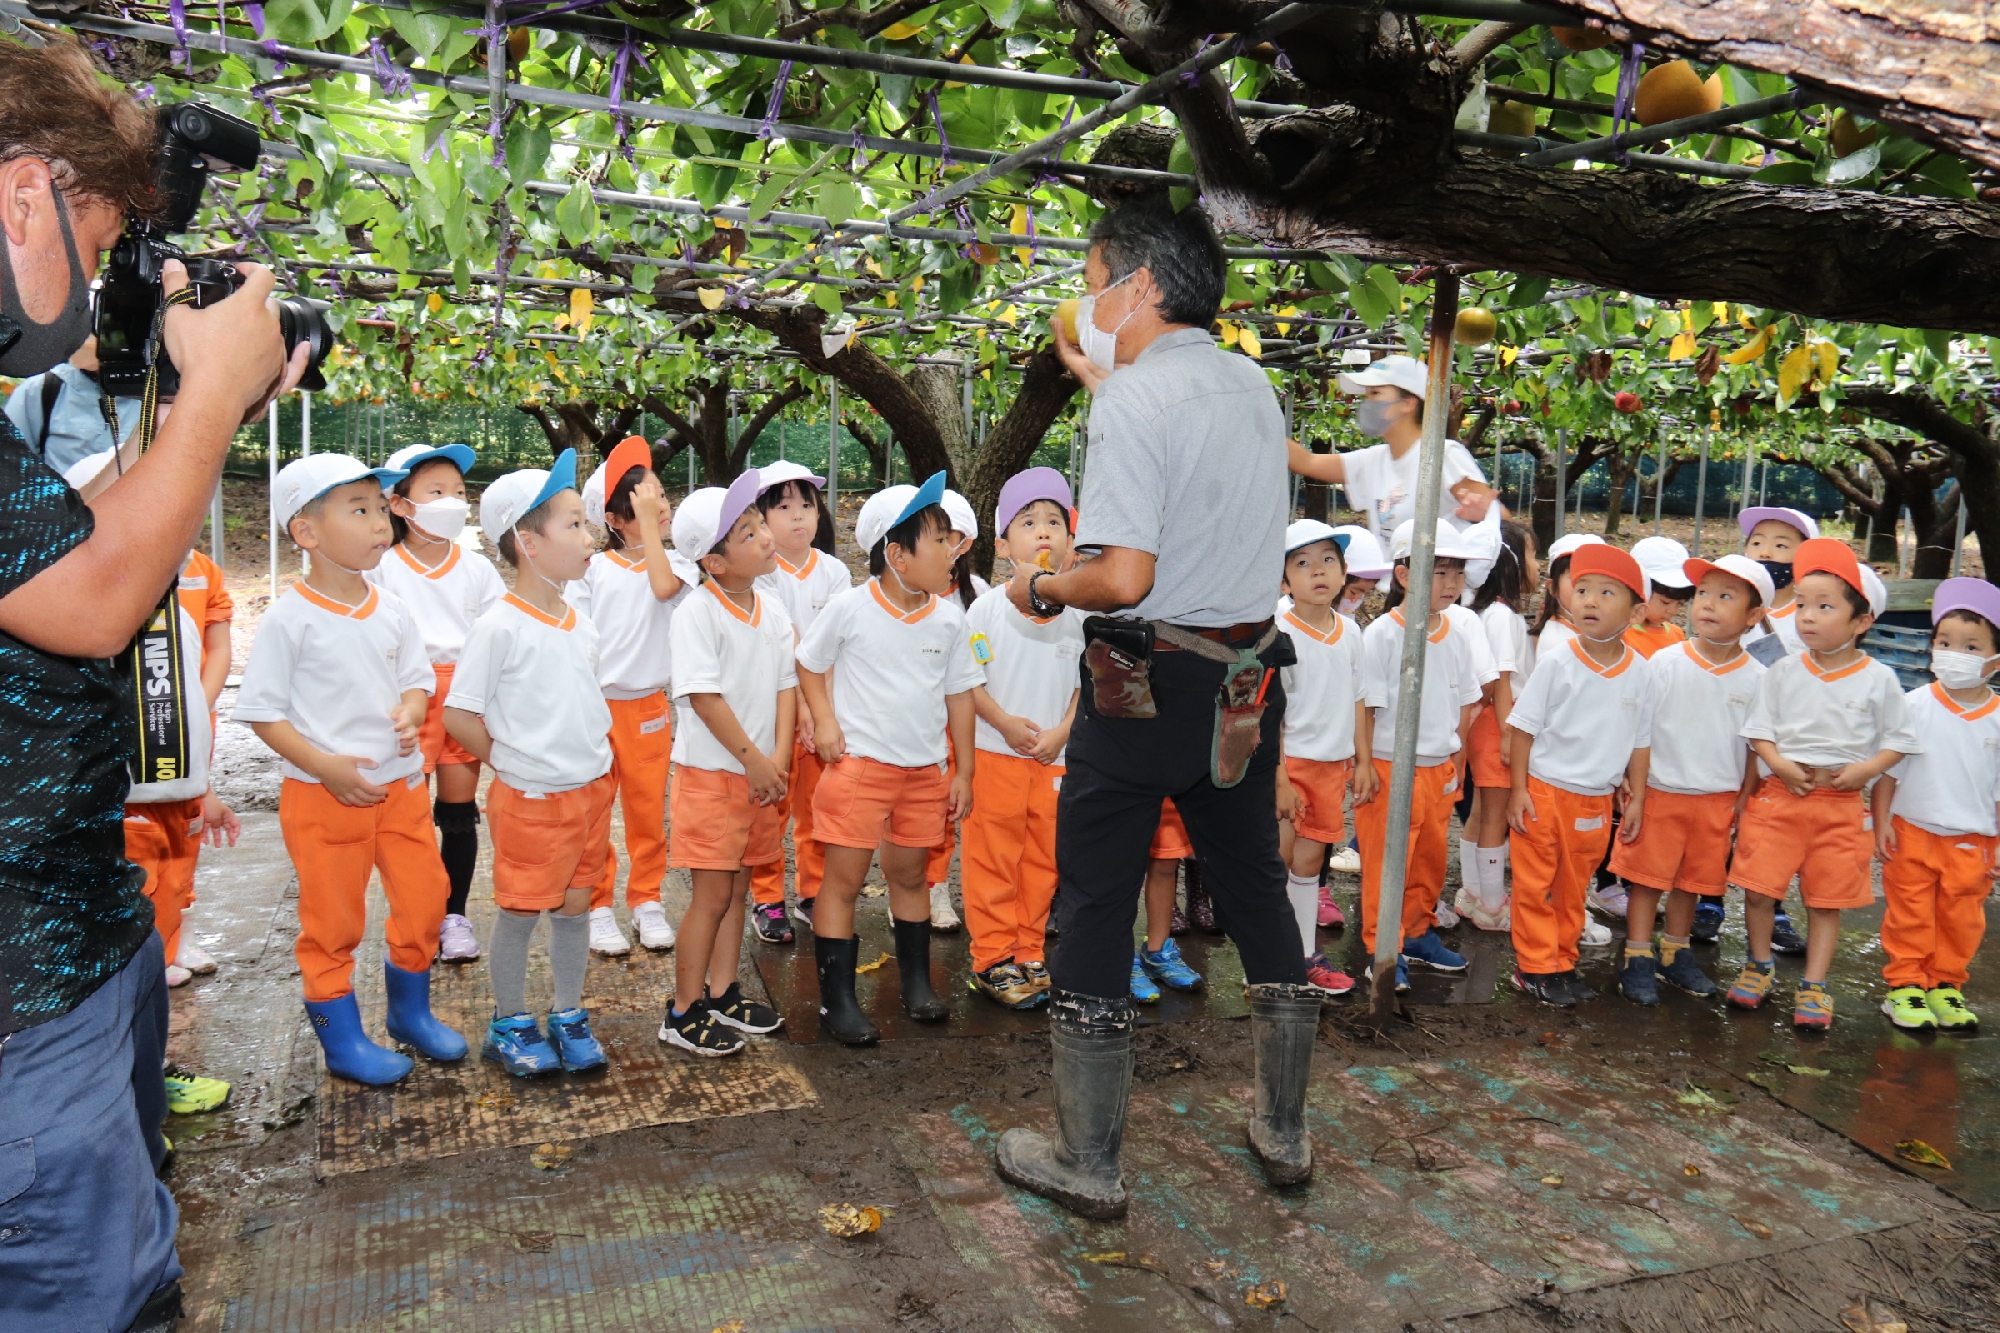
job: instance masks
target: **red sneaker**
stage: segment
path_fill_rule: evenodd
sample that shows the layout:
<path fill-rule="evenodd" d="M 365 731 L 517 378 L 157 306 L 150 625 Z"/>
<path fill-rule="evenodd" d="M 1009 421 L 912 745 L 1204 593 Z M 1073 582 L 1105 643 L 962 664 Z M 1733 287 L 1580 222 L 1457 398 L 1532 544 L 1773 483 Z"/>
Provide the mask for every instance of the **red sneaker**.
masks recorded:
<path fill-rule="evenodd" d="M 1333 968 L 1323 954 L 1317 953 L 1307 960 L 1307 984 L 1322 993 L 1331 996 L 1345 995 L 1353 989 L 1355 984 L 1352 978 Z"/>
<path fill-rule="evenodd" d="M 1331 898 L 1328 886 L 1322 884 L 1319 888 L 1317 911 L 1317 925 L 1324 929 L 1339 929 L 1344 927 L 1346 919 L 1342 910 Z"/>

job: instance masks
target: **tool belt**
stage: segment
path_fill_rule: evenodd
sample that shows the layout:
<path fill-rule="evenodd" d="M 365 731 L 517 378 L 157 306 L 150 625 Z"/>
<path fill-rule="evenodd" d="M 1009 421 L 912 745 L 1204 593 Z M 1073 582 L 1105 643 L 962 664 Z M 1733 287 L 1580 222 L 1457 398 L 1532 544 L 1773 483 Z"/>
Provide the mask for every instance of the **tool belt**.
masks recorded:
<path fill-rule="evenodd" d="M 1160 621 L 1094 616 L 1085 619 L 1085 664 L 1090 676 L 1093 710 L 1107 718 L 1145 720 L 1159 715 L 1150 677 L 1154 651 L 1189 651 L 1226 667 L 1217 695 L 1211 750 L 1211 780 L 1222 789 L 1240 783 L 1259 742 L 1270 678 L 1277 669 L 1297 662 L 1293 646 L 1270 619 L 1217 628 L 1183 627 Z"/>

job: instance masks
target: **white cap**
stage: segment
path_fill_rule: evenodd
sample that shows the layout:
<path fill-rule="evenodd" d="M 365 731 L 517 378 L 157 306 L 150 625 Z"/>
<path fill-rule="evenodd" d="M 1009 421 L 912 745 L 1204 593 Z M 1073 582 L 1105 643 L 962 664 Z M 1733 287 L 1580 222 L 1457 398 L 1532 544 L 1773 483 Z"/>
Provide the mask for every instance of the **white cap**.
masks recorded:
<path fill-rule="evenodd" d="M 346 454 L 320 453 L 306 456 L 286 465 L 278 474 L 272 501 L 280 530 L 288 530 L 290 522 L 305 505 L 337 486 L 372 478 L 385 488 L 408 474 L 404 471 L 390 468 L 374 468 Z"/>
<path fill-rule="evenodd" d="M 1427 364 L 1406 355 L 1392 354 L 1373 362 L 1366 370 L 1353 374 L 1342 373 L 1337 376 L 1338 386 L 1343 393 L 1360 394 L 1370 387 L 1389 384 L 1421 399 L 1427 395 Z"/>
<path fill-rule="evenodd" d="M 551 469 L 524 469 L 505 474 L 489 485 L 482 495 L 479 508 L 480 528 L 487 537 L 497 543 L 500 537 L 514 528 L 520 519 L 562 490 L 575 488 L 576 453 L 571 449 L 563 451 Z"/>
<path fill-rule="evenodd" d="M 1712 571 L 1722 572 L 1742 580 L 1752 586 L 1758 593 L 1761 607 L 1768 609 L 1775 602 L 1776 590 L 1771 576 L 1759 563 L 1737 553 L 1729 553 L 1712 561 L 1692 559 L 1683 562 L 1683 575 L 1697 585 L 1704 575 Z"/>
<path fill-rule="evenodd" d="M 1583 545 L 1603 543 L 1603 538 L 1595 534 L 1568 534 L 1552 543 L 1547 553 L 1548 560 L 1552 562 L 1556 559 L 1570 554 Z"/>
<path fill-rule="evenodd" d="M 1800 532 L 1805 539 L 1817 539 L 1821 534 L 1817 522 L 1810 516 L 1796 509 L 1786 507 L 1764 506 L 1754 506 L 1743 509 L 1739 515 L 1739 525 L 1743 534 L 1747 538 L 1758 524 L 1764 521 L 1778 521 L 1793 527 Z"/>
<path fill-rule="evenodd" d="M 754 469 L 741 474 L 728 488 L 708 487 L 697 489 L 686 497 L 675 511 L 671 525 L 671 535 L 675 552 L 687 560 L 697 562 L 712 551 L 718 541 L 754 503 L 761 488 L 760 472 Z"/>
<path fill-rule="evenodd" d="M 1470 561 L 1476 554 L 1466 543 L 1460 533 L 1445 520 L 1439 519 L 1437 523 L 1433 554 L 1438 558 L 1454 558 Z M 1389 555 L 1392 562 L 1411 558 L 1414 535 L 1414 520 L 1407 520 L 1396 528 L 1392 534 Z"/>
<path fill-rule="evenodd" d="M 1345 553 L 1348 573 L 1354 577 L 1384 577 L 1390 572 L 1393 562 L 1386 557 L 1377 538 L 1367 528 L 1355 525 L 1343 525 L 1333 529 L 1336 534 L 1347 538 Z"/>
<path fill-rule="evenodd" d="M 1872 615 L 1879 618 L 1886 611 L 1888 598 L 1886 586 L 1877 572 L 1865 562 L 1859 562 L 1859 568 L 1864 591 L 1870 605 Z"/>
<path fill-rule="evenodd" d="M 1483 587 L 1490 575 L 1504 544 L 1497 522 L 1482 522 L 1459 529 L 1460 543 L 1473 553 L 1467 559 L 1465 595 L 1468 605 L 1472 591 Z M 1496 509 L 1490 515 L 1497 515 Z"/>
<path fill-rule="evenodd" d="M 945 489 L 940 502 L 948 516 L 952 530 L 970 537 L 978 537 L 978 523 L 973 509 L 966 497 L 954 490 Z"/>
<path fill-rule="evenodd" d="M 1346 550 L 1351 540 L 1350 536 L 1319 520 L 1302 519 L 1289 524 L 1284 535 L 1284 550 L 1287 555 L 1305 546 L 1322 541 L 1333 541 L 1341 551 L 1344 565 Z"/>
<path fill-rule="evenodd" d="M 855 530 L 856 541 L 864 552 L 872 552 L 874 547 L 899 520 L 905 508 L 916 495 L 918 488 L 907 483 L 884 488 L 873 495 L 864 503 L 856 519 Z"/>
<path fill-rule="evenodd" d="M 1692 584 L 1684 572 L 1683 567 L 1690 557 L 1686 548 L 1676 540 L 1662 536 L 1650 536 L 1642 539 L 1634 544 L 1630 552 L 1653 584 L 1676 589 L 1691 588 Z"/>
<path fill-rule="evenodd" d="M 788 460 L 779 460 L 758 469 L 760 493 L 787 482 L 798 480 L 806 481 L 824 491 L 826 478 L 813 472 L 799 463 Z"/>

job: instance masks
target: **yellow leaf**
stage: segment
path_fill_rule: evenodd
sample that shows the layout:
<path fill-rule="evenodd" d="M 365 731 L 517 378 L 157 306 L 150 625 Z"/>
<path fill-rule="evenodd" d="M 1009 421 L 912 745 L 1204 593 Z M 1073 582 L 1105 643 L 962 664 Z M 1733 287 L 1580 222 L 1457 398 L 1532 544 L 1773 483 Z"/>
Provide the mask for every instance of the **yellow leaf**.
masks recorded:
<path fill-rule="evenodd" d="M 1755 323 L 1747 307 L 1739 309 L 1737 318 L 1740 325 L 1746 329 L 1755 328 Z"/>
<path fill-rule="evenodd" d="M 884 294 L 884 303 L 891 308 L 898 308 L 899 304 L 899 293 L 892 291 Z"/>
<path fill-rule="evenodd" d="M 875 277 L 880 278 L 884 276 L 884 271 L 878 261 L 871 257 L 865 260 L 865 268 Z"/>
<path fill-rule="evenodd" d="M 913 291 L 922 291 L 925 281 L 923 274 L 918 274 L 913 277 L 912 284 Z"/>
<path fill-rule="evenodd" d="M 1284 316 L 1290 316 L 1299 314 L 1296 306 L 1287 306 L 1275 312 L 1281 317 L 1276 327 L 1280 337 L 1288 336 L 1290 325 L 1281 318 Z"/>
<path fill-rule="evenodd" d="M 1897 1157 L 1925 1166 L 1947 1171 L 1952 1169 L 1951 1163 L 1945 1155 L 1921 1140 L 1910 1139 L 1896 1142 Z"/>
<path fill-rule="evenodd" d="M 1255 332 L 1246 325 L 1240 332 L 1237 342 L 1238 348 L 1253 358 L 1261 358 L 1261 343 Z"/>
<path fill-rule="evenodd" d="M 890 956 L 885 952 L 878 952 L 878 957 L 871 963 L 859 965 L 854 970 L 859 974 L 871 973 L 880 969 L 890 961 Z"/>
<path fill-rule="evenodd" d="M 1239 328 L 1233 321 L 1221 320 L 1218 325 L 1222 346 L 1234 346 L 1238 344 L 1239 336 Z"/>
<path fill-rule="evenodd" d="M 1778 397 L 1781 408 L 1799 392 L 1810 379 L 1813 367 L 1812 354 L 1809 348 L 1802 344 L 1788 353 L 1781 359 L 1778 376 Z"/>
<path fill-rule="evenodd" d="M 710 311 L 720 310 L 726 299 L 726 292 L 720 288 L 701 288 L 696 290 L 700 302 L 704 309 Z"/>
<path fill-rule="evenodd" d="M 1500 359 L 1503 366 L 1511 366 L 1516 362 L 1519 352 L 1518 348 L 1502 344 L 1498 349 Z"/>
<path fill-rule="evenodd" d="M 820 1225 L 828 1234 L 837 1238 L 850 1238 L 878 1230 L 882 1222 L 882 1213 L 872 1206 L 857 1207 L 849 1202 L 824 1205 L 817 1214 Z"/>
<path fill-rule="evenodd" d="M 503 363 L 509 366 L 513 366 L 517 364 L 518 357 L 517 352 L 513 349 L 508 349 L 503 356 Z"/>
<path fill-rule="evenodd" d="M 1670 345 L 1668 356 L 1670 360 L 1679 360 L 1689 358 L 1695 355 L 1697 348 L 1695 335 L 1690 332 L 1683 331 L 1676 334 Z"/>
<path fill-rule="evenodd" d="M 1729 317 L 1729 310 L 1728 303 L 1723 301 L 1712 302 L 1712 313 L 1715 320 L 1726 322 Z"/>
<path fill-rule="evenodd" d="M 426 305 L 429 312 L 435 314 L 442 310 L 444 302 L 441 292 L 431 291 L 426 300 Z"/>
<path fill-rule="evenodd" d="M 1029 211 L 1027 205 L 1018 203 L 1013 206 L 1010 222 L 1010 232 L 1016 235 L 1024 235 L 1028 233 L 1029 225 Z M 1033 250 L 1027 247 L 1018 247 L 1014 252 L 1017 259 L 1025 266 L 1033 265 Z"/>
<path fill-rule="evenodd" d="M 986 309 L 990 312 L 996 311 L 1000 309 L 1002 302 L 997 299 L 987 302 Z"/>
<path fill-rule="evenodd" d="M 558 363 L 553 351 L 544 350 L 543 354 L 547 362 L 552 369 L 558 369 Z"/>
<path fill-rule="evenodd" d="M 1768 349 L 1775 325 L 1767 325 L 1742 347 L 1725 355 L 1723 360 L 1729 364 L 1736 365 L 1746 364 L 1760 359 Z"/>
<path fill-rule="evenodd" d="M 1831 386 L 1838 372 L 1840 357 L 1839 349 L 1833 342 L 1823 340 L 1813 344 L 1817 380 L 1824 386 Z"/>
<path fill-rule="evenodd" d="M 571 324 L 580 333 L 588 330 L 594 318 L 593 308 L 594 304 L 593 293 L 587 288 L 573 288 L 569 295 L 568 311 Z"/>
<path fill-rule="evenodd" d="M 997 318 L 1011 327 L 1017 325 L 1019 318 L 1019 314 L 1014 305 L 1010 303 L 999 314 Z"/>
<path fill-rule="evenodd" d="M 968 86 L 962 82 L 946 81 L 943 86 L 947 89 L 958 89 Z M 976 63 L 968 52 L 961 57 L 959 63 L 969 65 Z"/>
<path fill-rule="evenodd" d="M 906 40 L 916 35 L 922 31 L 925 25 L 920 23 L 898 22 L 881 31 L 881 36 L 889 40 Z"/>

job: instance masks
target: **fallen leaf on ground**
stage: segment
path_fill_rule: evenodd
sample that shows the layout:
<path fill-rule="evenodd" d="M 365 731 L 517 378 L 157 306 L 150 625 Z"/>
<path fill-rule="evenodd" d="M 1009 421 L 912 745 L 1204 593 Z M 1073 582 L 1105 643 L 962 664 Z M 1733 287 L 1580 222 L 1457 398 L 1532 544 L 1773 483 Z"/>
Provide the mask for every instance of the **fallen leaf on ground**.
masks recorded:
<path fill-rule="evenodd" d="M 1738 1216 L 1734 1219 L 1751 1234 L 1761 1240 L 1770 1240 L 1774 1234 L 1771 1227 L 1764 1223 Z"/>
<path fill-rule="evenodd" d="M 1689 1106 L 1704 1114 L 1727 1114 L 1730 1108 L 1728 1104 L 1718 1098 L 1707 1089 L 1697 1085 L 1690 1085 L 1687 1091 L 1680 1094 L 1677 1099 L 1680 1104 Z"/>
<path fill-rule="evenodd" d="M 536 1148 L 531 1156 L 531 1165 L 539 1170 L 552 1171 L 566 1166 L 573 1154 L 573 1149 L 568 1145 L 552 1143 L 543 1143 Z"/>
<path fill-rule="evenodd" d="M 1269 1309 L 1286 1301 L 1288 1292 L 1286 1284 L 1281 1279 L 1251 1287 L 1245 1294 L 1245 1303 L 1253 1308 L 1260 1309 Z"/>
<path fill-rule="evenodd" d="M 516 1097 L 509 1093 L 488 1091 L 480 1094 L 476 1100 L 476 1105 L 483 1109 L 509 1109 L 516 1104 Z"/>
<path fill-rule="evenodd" d="M 1701 1169 L 1695 1164 L 1690 1163 L 1685 1165 L 1683 1169 L 1686 1176 L 1693 1177 L 1699 1177 L 1702 1173 Z"/>
<path fill-rule="evenodd" d="M 1083 1256 L 1087 1261 L 1106 1267 L 1141 1269 L 1158 1273 L 1166 1272 L 1163 1265 L 1150 1253 L 1131 1254 L 1121 1251 L 1087 1253 Z"/>
<path fill-rule="evenodd" d="M 1946 1171 L 1953 1169 L 1951 1163 L 1945 1155 L 1921 1140 L 1908 1139 L 1897 1142 L 1896 1149 L 1898 1157 L 1911 1162 Z"/>
<path fill-rule="evenodd" d="M 1104 1252 L 1087 1252 L 1081 1256 L 1085 1261 L 1098 1264 L 1122 1263 L 1126 1257 L 1126 1252 L 1120 1251 L 1106 1251 Z"/>
<path fill-rule="evenodd" d="M 837 1238 L 850 1238 L 879 1230 L 883 1216 L 876 1208 L 867 1206 L 859 1207 L 846 1203 L 827 1204 L 818 1211 L 817 1216 L 821 1226 L 828 1234 Z"/>
<path fill-rule="evenodd" d="M 1841 1318 L 1844 1327 L 1854 1333 L 1907 1333 L 1907 1324 L 1893 1312 L 1879 1306 L 1873 1306 L 1864 1299 L 1856 1302 L 1842 1311 Z"/>
<path fill-rule="evenodd" d="M 1745 1080 L 1768 1091 L 1776 1092 L 1776 1086 L 1772 1080 L 1765 1075 L 1753 1070 L 1748 1072 L 1744 1076 Z"/>
<path fill-rule="evenodd" d="M 1540 1177 L 1540 1183 L 1554 1187 L 1559 1187 L 1564 1183 L 1564 1179 L 1561 1175 L 1551 1174 Z"/>
<path fill-rule="evenodd" d="M 711 1333 L 746 1333 L 747 1327 L 746 1322 L 739 1318 L 733 1318 L 715 1326 Z"/>
<path fill-rule="evenodd" d="M 1830 1077 L 1831 1070 L 1794 1064 L 1786 1064 L 1786 1069 L 1794 1075 L 1817 1077 Z"/>
<path fill-rule="evenodd" d="M 556 1232 L 517 1231 L 510 1234 L 517 1247 L 524 1252 L 539 1253 L 547 1253 L 552 1249 L 557 1236 Z"/>
<path fill-rule="evenodd" d="M 855 970 L 857 974 L 872 973 L 882 968 L 891 961 L 891 957 L 888 953 L 884 952 L 878 954 L 877 958 L 871 962 L 856 966 Z"/>

